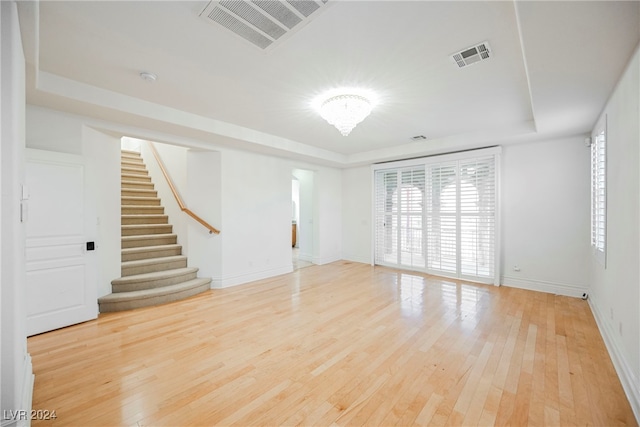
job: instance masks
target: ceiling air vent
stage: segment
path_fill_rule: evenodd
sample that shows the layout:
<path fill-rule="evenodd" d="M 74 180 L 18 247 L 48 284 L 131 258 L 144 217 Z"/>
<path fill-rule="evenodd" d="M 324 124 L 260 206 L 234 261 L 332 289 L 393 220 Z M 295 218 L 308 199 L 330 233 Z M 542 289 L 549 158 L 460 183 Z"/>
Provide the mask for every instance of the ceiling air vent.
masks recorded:
<path fill-rule="evenodd" d="M 276 0 L 212 0 L 201 13 L 201 17 L 209 22 L 223 27 L 263 50 L 272 48 L 288 36 L 296 32 L 318 15 L 318 11 L 327 8 L 327 0 L 288 0 L 284 1 Z"/>
<path fill-rule="evenodd" d="M 459 68 L 465 67 L 484 60 L 489 59 L 491 54 L 491 50 L 488 42 L 484 42 L 474 46 L 470 47 L 452 55 L 452 59 L 456 62 Z"/>

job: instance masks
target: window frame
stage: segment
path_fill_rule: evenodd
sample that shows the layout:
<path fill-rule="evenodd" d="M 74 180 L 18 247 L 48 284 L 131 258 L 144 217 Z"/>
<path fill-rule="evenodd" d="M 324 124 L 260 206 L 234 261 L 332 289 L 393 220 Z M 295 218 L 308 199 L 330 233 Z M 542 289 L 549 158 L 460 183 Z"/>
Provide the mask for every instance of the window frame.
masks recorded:
<path fill-rule="evenodd" d="M 608 175 L 607 159 L 608 155 L 607 145 L 607 116 L 605 115 L 596 125 L 593 130 L 591 135 L 590 156 L 590 193 L 591 197 L 590 210 L 590 245 L 593 255 L 598 262 L 606 267 L 607 239 L 607 207 Z"/>

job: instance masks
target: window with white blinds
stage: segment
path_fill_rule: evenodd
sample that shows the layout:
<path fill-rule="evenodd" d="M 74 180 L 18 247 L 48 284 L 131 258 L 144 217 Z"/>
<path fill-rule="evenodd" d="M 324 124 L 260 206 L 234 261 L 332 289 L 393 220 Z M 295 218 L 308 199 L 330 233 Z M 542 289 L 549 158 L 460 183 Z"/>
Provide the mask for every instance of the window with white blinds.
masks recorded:
<path fill-rule="evenodd" d="M 404 267 L 452 277 L 466 278 L 486 282 L 497 283 L 496 253 L 497 249 L 497 154 L 500 150 L 492 149 L 488 155 L 478 156 L 478 152 L 426 158 L 374 166 L 375 201 L 374 205 L 375 239 L 374 259 L 376 264 Z"/>
<path fill-rule="evenodd" d="M 591 245 L 595 253 L 597 259 L 604 264 L 606 257 L 606 120 L 597 126 L 595 131 L 592 136 L 591 153 Z"/>
<path fill-rule="evenodd" d="M 423 248 L 423 223 L 424 167 L 382 171 L 378 171 L 375 175 L 376 200 L 375 205 L 375 225 L 376 239 L 375 258 L 377 263 L 402 265 L 410 267 L 424 267 L 425 263 Z"/>
<path fill-rule="evenodd" d="M 453 164 L 443 164 L 429 165 L 427 171 L 428 176 L 425 212 L 427 226 L 426 243 L 428 250 L 428 270 L 457 274 L 458 234 L 458 207 L 457 164 Z"/>
<path fill-rule="evenodd" d="M 461 274 L 467 276 L 489 278 L 494 277 L 495 255 L 496 215 L 496 176 L 494 158 L 489 158 L 460 161 L 459 177 L 460 195 L 460 233 L 461 249 L 460 254 Z"/>

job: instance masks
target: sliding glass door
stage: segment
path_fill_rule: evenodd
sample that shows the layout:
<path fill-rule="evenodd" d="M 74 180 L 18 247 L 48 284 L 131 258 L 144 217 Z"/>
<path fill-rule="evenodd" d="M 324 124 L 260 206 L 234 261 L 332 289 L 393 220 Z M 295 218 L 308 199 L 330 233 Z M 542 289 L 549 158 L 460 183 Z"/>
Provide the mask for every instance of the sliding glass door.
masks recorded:
<path fill-rule="evenodd" d="M 375 201 L 374 205 L 375 233 L 375 263 L 385 265 L 415 269 L 446 276 L 497 283 L 497 161 L 498 150 L 493 149 L 489 153 L 485 151 L 421 159 L 374 166 Z M 479 157 L 472 154 L 487 154 Z"/>

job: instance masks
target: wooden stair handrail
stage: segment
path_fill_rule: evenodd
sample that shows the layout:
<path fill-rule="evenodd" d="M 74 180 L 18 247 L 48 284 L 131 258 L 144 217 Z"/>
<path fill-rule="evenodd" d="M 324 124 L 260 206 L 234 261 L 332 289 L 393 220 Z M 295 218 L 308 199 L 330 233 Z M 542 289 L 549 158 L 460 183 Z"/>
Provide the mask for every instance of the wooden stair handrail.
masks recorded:
<path fill-rule="evenodd" d="M 209 234 L 219 234 L 221 231 L 212 226 L 185 206 L 181 198 L 176 190 L 174 185 L 154 145 L 151 141 L 148 141 L 151 150 L 167 182 L 182 212 L 184 212 L 190 216 L 209 230 Z"/>

